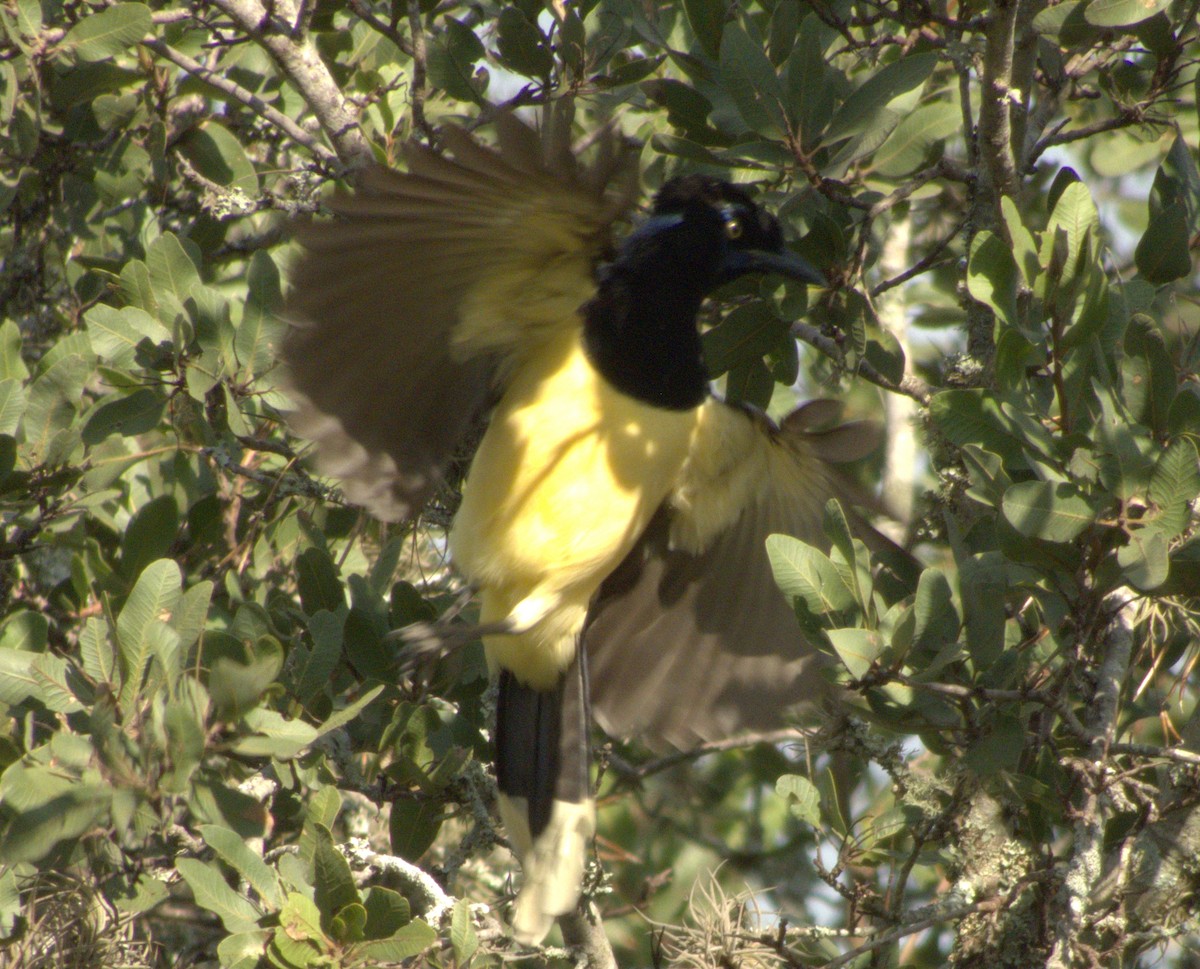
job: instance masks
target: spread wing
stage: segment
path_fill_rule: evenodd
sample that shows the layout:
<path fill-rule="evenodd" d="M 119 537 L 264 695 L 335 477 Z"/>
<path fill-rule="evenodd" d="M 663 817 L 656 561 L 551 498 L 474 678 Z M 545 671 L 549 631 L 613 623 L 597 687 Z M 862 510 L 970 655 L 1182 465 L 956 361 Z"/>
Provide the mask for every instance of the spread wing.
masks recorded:
<path fill-rule="evenodd" d="M 444 155 L 413 144 L 405 148 L 406 173 L 378 167 L 361 173 L 355 194 L 337 196 L 330 205 L 336 218 L 301 227 L 296 232 L 306 251 L 295 270 L 286 314 L 294 325 L 283 349 L 296 409 L 289 420 L 296 431 L 316 442 L 321 470 L 341 478 L 347 496 L 387 520 L 399 520 L 417 513 L 434 490 L 454 449 L 507 370 L 544 330 L 577 324 L 577 310 L 594 292 L 593 265 L 607 244 L 610 225 L 628 206 L 633 187 L 627 153 L 612 134 L 602 139 L 595 164 L 584 170 L 570 154 L 570 104 L 560 101 L 540 135 L 509 114 L 497 118 L 498 146 L 486 147 L 458 127 L 443 129 Z"/>
<path fill-rule="evenodd" d="M 873 450 L 879 438 L 876 424 L 848 424 L 820 433 L 812 428 L 829 417 L 829 402 L 819 401 L 793 412 L 778 429 L 761 417 L 710 400 L 680 485 L 663 505 L 638 544 L 603 585 L 591 607 L 584 633 L 595 718 L 610 735 L 625 737 L 638 735 L 654 748 L 666 743 L 681 750 L 746 732 L 777 728 L 787 708 L 821 704 L 834 690 L 819 671 L 824 660 L 802 631 L 789 602 L 776 586 L 764 546 L 768 534 L 785 533 L 814 544 L 827 544 L 821 530 L 825 502 L 842 490 L 832 464 L 856 459 Z"/>

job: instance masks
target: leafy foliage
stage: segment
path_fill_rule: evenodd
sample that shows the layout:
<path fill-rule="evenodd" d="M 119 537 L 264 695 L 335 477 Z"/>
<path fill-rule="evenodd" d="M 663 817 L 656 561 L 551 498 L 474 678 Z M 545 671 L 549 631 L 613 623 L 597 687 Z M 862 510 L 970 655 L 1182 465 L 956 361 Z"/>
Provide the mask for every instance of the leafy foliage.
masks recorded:
<path fill-rule="evenodd" d="M 787 728 L 751 744 L 656 758 L 632 745 L 601 748 L 601 868 L 590 886 L 621 964 L 890 965 L 1189 965 L 1197 945 L 1200 839 L 1200 718 L 1196 715 L 1200 622 L 1200 328 L 1194 256 L 1200 225 L 1195 4 L 1184 0 L 975 3 L 754 2 L 441 3 L 13 0 L 0 8 L 0 651 L 0 960 L 28 966 L 101 964 L 258 966 L 485 965 L 516 954 L 494 914 L 511 864 L 489 813 L 486 668 L 476 646 L 409 673 L 396 631 L 461 605 L 440 549 L 452 488 L 416 528 L 395 530 L 369 520 L 306 470 L 302 444 L 287 435 L 275 363 L 293 220 L 317 212 L 325 188 L 410 137 L 436 142 L 436 125 L 574 94 L 582 134 L 613 116 L 640 141 L 646 191 L 685 169 L 751 182 L 831 285 L 815 293 L 769 280 L 728 287 L 704 337 L 708 366 L 728 397 L 783 411 L 804 391 L 844 390 L 853 414 L 889 413 L 887 451 L 859 471 L 905 513 L 900 537 L 924 566 L 854 537 L 842 504 L 830 503 L 823 549 L 775 535 L 767 546 L 778 582 L 845 687 L 848 713 L 816 731 Z M 632 908 L 669 927 L 658 951 Z M 913 420 L 926 450 L 904 450 Z M 180 912 L 206 916 L 199 936 Z"/>

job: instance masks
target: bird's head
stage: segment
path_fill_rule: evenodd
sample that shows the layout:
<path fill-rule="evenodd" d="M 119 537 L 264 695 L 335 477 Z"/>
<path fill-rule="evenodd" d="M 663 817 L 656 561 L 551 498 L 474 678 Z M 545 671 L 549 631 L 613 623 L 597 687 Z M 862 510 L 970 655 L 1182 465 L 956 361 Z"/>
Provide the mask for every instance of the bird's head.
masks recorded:
<path fill-rule="evenodd" d="M 824 284 L 824 278 L 814 267 L 785 248 L 781 228 L 776 218 L 758 206 L 744 190 L 732 184 L 705 175 L 687 175 L 668 181 L 656 196 L 650 218 L 628 240 L 634 246 L 656 249 L 659 258 L 677 264 L 681 270 L 699 274 L 706 292 L 749 273 L 776 273 L 808 283 Z"/>

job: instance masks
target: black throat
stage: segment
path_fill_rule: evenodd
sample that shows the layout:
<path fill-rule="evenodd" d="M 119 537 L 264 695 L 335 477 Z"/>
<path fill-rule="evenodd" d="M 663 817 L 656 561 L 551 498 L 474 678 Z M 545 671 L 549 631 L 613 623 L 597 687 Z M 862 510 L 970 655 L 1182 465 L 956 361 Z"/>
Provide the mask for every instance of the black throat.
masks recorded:
<path fill-rule="evenodd" d="M 688 410 L 699 406 L 708 394 L 708 379 L 696 319 L 711 277 L 712 268 L 695 264 L 698 252 L 680 253 L 660 245 L 661 239 L 633 240 L 603 275 L 596 295 L 585 307 L 584 347 L 593 366 L 613 387 L 639 401 L 668 410 Z"/>

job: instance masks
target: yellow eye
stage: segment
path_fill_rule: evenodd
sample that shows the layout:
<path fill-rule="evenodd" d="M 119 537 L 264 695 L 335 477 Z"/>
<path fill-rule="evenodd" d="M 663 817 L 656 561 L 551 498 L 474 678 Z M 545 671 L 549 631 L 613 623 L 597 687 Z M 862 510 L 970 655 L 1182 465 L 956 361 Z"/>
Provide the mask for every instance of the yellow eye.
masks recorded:
<path fill-rule="evenodd" d="M 741 221 L 735 217 L 730 217 L 725 221 L 724 228 L 727 238 L 734 240 L 739 239 L 743 234 L 743 227 Z"/>

